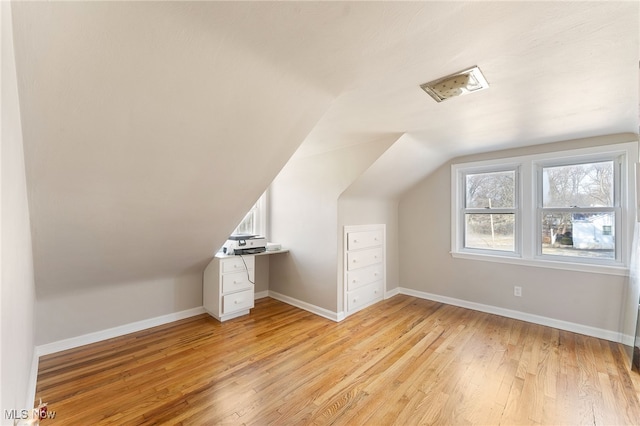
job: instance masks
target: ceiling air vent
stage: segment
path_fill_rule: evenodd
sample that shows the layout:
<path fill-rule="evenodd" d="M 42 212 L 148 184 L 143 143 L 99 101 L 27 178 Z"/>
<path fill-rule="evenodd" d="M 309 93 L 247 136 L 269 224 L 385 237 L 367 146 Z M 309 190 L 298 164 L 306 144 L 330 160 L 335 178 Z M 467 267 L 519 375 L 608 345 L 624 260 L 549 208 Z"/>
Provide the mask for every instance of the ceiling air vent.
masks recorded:
<path fill-rule="evenodd" d="M 422 84 L 420 87 L 438 102 L 441 102 L 450 98 L 464 95 L 482 90 L 489 87 L 488 83 L 477 66 L 452 74 L 434 81 Z"/>

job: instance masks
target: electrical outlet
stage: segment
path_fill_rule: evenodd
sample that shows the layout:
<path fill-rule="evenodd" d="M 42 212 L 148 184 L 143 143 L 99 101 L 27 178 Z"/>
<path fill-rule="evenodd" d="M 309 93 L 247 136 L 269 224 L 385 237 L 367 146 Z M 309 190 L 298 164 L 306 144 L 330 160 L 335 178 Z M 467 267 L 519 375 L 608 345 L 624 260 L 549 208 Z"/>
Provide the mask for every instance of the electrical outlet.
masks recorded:
<path fill-rule="evenodd" d="M 518 286 L 514 286 L 514 296 L 521 297 L 522 295 L 522 287 Z"/>

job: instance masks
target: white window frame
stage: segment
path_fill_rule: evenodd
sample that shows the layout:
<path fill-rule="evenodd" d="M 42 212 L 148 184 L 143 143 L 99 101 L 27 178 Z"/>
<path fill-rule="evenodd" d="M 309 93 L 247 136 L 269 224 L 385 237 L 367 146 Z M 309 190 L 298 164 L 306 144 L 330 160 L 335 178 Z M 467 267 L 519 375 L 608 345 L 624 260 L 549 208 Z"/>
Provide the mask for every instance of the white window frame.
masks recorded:
<path fill-rule="evenodd" d="M 534 185 L 537 200 L 536 205 L 536 251 L 535 256 L 540 259 L 554 261 L 563 261 L 568 258 L 573 262 L 581 263 L 624 266 L 623 257 L 623 244 L 619 234 L 622 228 L 623 212 L 622 197 L 625 185 L 623 177 L 625 154 L 618 152 L 608 152 L 599 154 L 576 156 L 569 158 L 556 158 L 552 160 L 543 160 L 534 162 L 535 171 L 536 175 Z M 612 212 L 615 216 L 614 228 L 615 246 L 615 259 L 583 258 L 551 255 L 542 253 L 542 216 L 545 211 L 583 213 L 596 212 Z M 612 160 L 614 167 L 614 197 L 613 206 L 609 207 L 543 208 L 542 176 L 544 167 L 567 166 L 594 163 Z"/>
<path fill-rule="evenodd" d="M 588 272 L 593 272 L 617 275 L 628 275 L 631 249 L 631 238 L 636 218 L 636 193 L 635 164 L 638 160 L 638 142 L 624 143 L 506 158 L 455 164 L 451 165 L 451 255 L 455 258 L 479 260 Z M 615 189 L 617 198 L 615 203 L 616 213 L 616 259 L 582 259 L 571 256 L 541 255 L 542 232 L 540 216 L 541 198 L 541 168 L 556 165 L 565 165 L 616 159 L 619 176 L 619 180 Z M 514 167 L 518 168 L 517 178 L 518 198 L 517 204 L 518 214 L 515 233 L 516 253 L 492 250 L 464 249 L 464 230 L 465 176 L 469 173 L 506 170 Z"/>
<path fill-rule="evenodd" d="M 243 218 L 243 219 L 233 231 L 232 234 L 240 233 L 239 229 L 241 225 L 246 219 L 248 216 L 253 215 L 254 225 L 251 234 L 259 235 L 268 238 L 267 234 L 268 224 L 268 189 L 260 197 Z"/>
<path fill-rule="evenodd" d="M 480 254 L 507 256 L 510 257 L 519 257 L 521 252 L 521 228 L 519 225 L 521 213 L 520 206 L 520 167 L 518 163 L 508 164 L 502 163 L 498 165 L 490 164 L 483 166 L 466 168 L 460 170 L 459 181 L 459 205 L 461 210 L 458 219 L 458 226 L 461 231 L 458 236 L 459 240 L 458 245 L 464 252 Z M 465 218 L 466 214 L 487 214 L 489 211 L 494 214 L 514 214 L 515 219 L 514 232 L 514 251 L 509 251 L 490 249 L 473 248 L 465 247 L 465 235 L 466 223 Z M 466 175 L 473 174 L 493 173 L 513 171 L 515 176 L 514 201 L 515 204 L 513 208 L 493 208 L 489 209 L 477 208 L 468 208 L 466 205 Z"/>

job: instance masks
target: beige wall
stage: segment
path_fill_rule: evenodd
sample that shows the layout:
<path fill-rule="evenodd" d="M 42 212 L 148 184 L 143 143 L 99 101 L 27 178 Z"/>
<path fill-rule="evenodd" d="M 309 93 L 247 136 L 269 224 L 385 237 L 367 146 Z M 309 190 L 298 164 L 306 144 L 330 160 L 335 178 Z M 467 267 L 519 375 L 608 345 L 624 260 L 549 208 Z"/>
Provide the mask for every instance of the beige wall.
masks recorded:
<path fill-rule="evenodd" d="M 254 292 L 259 293 L 264 292 L 269 290 L 270 259 L 270 258 L 274 256 L 268 255 L 262 255 L 258 256 L 255 256 L 255 277 Z"/>
<path fill-rule="evenodd" d="M 0 6 L 2 29 L 1 107 L 2 139 L 0 155 L 1 161 L 1 196 L 0 221 L 1 249 L 0 268 L 1 272 L 0 297 L 0 416 L 4 416 L 4 410 L 31 408 L 34 401 L 27 401 L 31 392 L 30 373 L 34 351 L 34 312 L 35 290 L 31 240 L 21 125 L 17 87 L 12 33 L 11 6 L 10 2 L 2 2 Z"/>
<path fill-rule="evenodd" d="M 628 282 L 627 277 L 592 273 L 587 273 L 454 258 L 450 254 L 451 228 L 451 163 L 555 151 L 604 144 L 637 140 L 635 135 L 618 136 L 566 142 L 459 158 L 444 164 L 401 197 L 399 205 L 400 283 L 402 287 L 418 291 L 516 311 L 616 332 L 620 331 L 621 311 Z M 522 297 L 513 297 L 514 285 L 522 286 Z"/>
<path fill-rule="evenodd" d="M 188 310 L 202 306 L 202 272 L 172 278 L 162 278 L 110 285 L 91 286 L 57 296 L 51 295 L 45 299 L 37 298 L 35 315 L 37 324 L 36 343 L 42 345 L 105 330 L 139 321 Z"/>
<path fill-rule="evenodd" d="M 316 154 L 330 147 L 354 145 L 391 129 L 416 129 L 421 137 L 405 137 L 360 185 L 359 191 L 371 198 L 393 194 L 419 178 L 455 150 L 481 149 L 489 143 L 506 143 L 505 136 L 523 129 L 517 115 L 499 123 L 484 119 L 512 104 L 501 101 L 477 115 L 472 144 L 464 131 L 450 134 L 441 119 L 453 116 L 439 106 L 432 105 L 405 83 L 421 73 L 410 52 L 432 38 L 425 25 L 413 25 L 407 45 L 406 23 L 438 22 L 437 14 L 415 5 L 401 5 L 391 23 L 387 6 L 371 3 L 357 7 L 302 5 L 292 3 L 180 2 L 13 2 L 13 30 L 20 99 L 38 304 L 36 344 L 43 344 L 201 305 L 200 273 L 243 215 L 304 140 Z M 273 239 L 290 247 L 292 254 L 273 257 L 273 263 L 286 263 L 271 283 L 274 289 L 330 310 L 340 309 L 339 268 L 342 223 L 352 222 L 339 212 L 338 197 L 390 144 L 372 143 L 292 161 L 278 178 Z M 600 117 L 597 97 L 587 115 L 572 110 L 570 126 L 562 119 L 562 128 L 575 133 L 584 118 Z M 557 132 L 557 124 L 527 132 L 531 140 L 545 140 Z M 434 9 L 458 25 L 462 23 L 442 4 Z M 386 205 L 371 209 L 392 220 Z M 491 137 L 497 123 L 502 130 L 500 142 Z M 346 216 L 363 208 L 353 203 L 347 205 Z M 544 114 L 567 109 L 565 104 L 556 104 Z M 514 43 L 506 51 L 518 52 L 522 43 Z M 600 55 L 600 66 L 611 56 Z"/>
<path fill-rule="evenodd" d="M 270 290 L 332 312 L 342 311 L 339 301 L 338 275 L 339 241 L 343 235 L 338 226 L 338 198 L 343 191 L 386 150 L 392 141 L 384 140 L 367 144 L 362 144 L 313 156 L 292 159 L 273 182 L 270 192 L 270 235 L 272 240 L 291 250 L 289 254 L 271 256 L 269 284 Z"/>
<path fill-rule="evenodd" d="M 269 50 L 275 45 L 264 40 L 273 35 L 273 25 L 285 17 L 268 5 L 243 6 L 229 3 L 131 2 L 17 2 L 13 4 L 16 62 L 22 117 L 37 294 L 37 346 L 202 306 L 202 271 L 250 207 L 272 181 L 330 105 L 340 82 L 324 80 L 325 74 L 308 73 L 318 68 L 286 51 Z"/>

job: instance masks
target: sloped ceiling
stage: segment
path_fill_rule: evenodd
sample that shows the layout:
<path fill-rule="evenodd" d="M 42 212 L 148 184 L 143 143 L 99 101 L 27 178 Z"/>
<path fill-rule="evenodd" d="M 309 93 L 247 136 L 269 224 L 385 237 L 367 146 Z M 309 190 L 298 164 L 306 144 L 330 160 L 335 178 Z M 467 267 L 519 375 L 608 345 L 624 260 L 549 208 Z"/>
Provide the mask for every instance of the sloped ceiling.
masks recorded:
<path fill-rule="evenodd" d="M 381 196 L 396 197 L 445 161 L 461 155 L 609 134 L 639 132 L 638 85 L 640 54 L 640 2 L 477 2 L 472 4 L 425 3 L 405 30 L 411 37 L 385 51 L 384 65 L 373 66 L 376 70 L 387 69 L 385 76 L 359 80 L 359 85 L 341 94 L 295 155 L 310 155 L 324 149 L 336 149 L 346 143 L 362 143 L 376 134 L 398 134 L 398 141 L 344 193 L 350 196 Z M 490 83 L 490 89 L 437 104 L 418 85 L 477 64 Z"/>
<path fill-rule="evenodd" d="M 393 136 L 398 139 L 357 188 L 358 193 L 395 196 L 449 157 L 468 153 L 596 135 L 638 131 L 638 2 L 147 2 L 17 2 L 12 9 L 38 292 L 41 296 L 92 285 L 173 276 L 202 266 L 295 151 L 294 159 Z M 492 86 L 487 91 L 437 104 L 417 87 L 421 83 L 478 64 Z"/>

